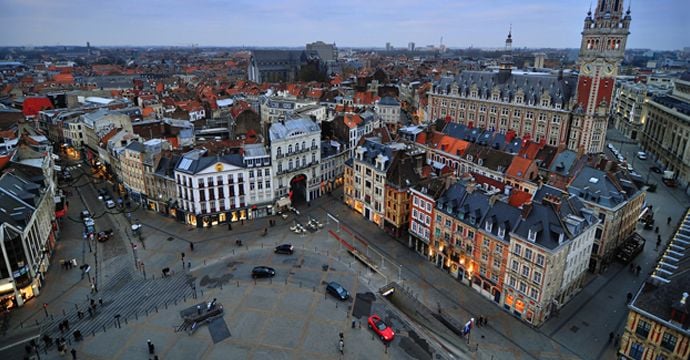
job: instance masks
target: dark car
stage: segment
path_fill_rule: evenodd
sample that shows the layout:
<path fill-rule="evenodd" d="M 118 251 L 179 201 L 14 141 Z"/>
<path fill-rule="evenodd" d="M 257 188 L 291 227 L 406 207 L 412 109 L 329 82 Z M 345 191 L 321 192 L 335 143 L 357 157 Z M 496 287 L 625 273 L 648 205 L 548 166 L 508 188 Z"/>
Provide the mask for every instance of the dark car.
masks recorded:
<path fill-rule="evenodd" d="M 106 196 L 108 193 L 106 189 L 102 188 L 101 188 L 97 190 L 98 194 L 98 198 L 102 200 L 104 196 Z"/>
<path fill-rule="evenodd" d="M 264 266 L 257 266 L 252 269 L 252 278 L 256 278 L 271 277 L 275 276 L 275 270 L 272 268 Z"/>
<path fill-rule="evenodd" d="M 92 217 L 89 211 L 85 209 L 80 214 L 81 220 Z"/>
<path fill-rule="evenodd" d="M 331 294 L 337 298 L 341 300 L 346 300 L 349 298 L 349 294 L 347 290 L 338 283 L 336 282 L 329 282 L 326 287 L 326 291 Z"/>
<path fill-rule="evenodd" d="M 294 250 L 293 246 L 290 244 L 283 244 L 276 247 L 275 246 L 274 253 L 281 254 L 293 254 Z"/>
<path fill-rule="evenodd" d="M 661 174 L 663 172 L 660 168 L 656 166 L 652 166 L 651 168 L 650 166 L 650 171 L 655 172 L 653 173 Z"/>

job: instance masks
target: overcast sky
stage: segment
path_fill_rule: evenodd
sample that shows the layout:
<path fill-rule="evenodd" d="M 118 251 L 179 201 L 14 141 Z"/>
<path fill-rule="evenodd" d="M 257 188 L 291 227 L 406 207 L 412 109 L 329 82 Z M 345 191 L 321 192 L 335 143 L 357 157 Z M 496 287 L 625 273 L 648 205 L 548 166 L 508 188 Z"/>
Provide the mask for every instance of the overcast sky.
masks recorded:
<path fill-rule="evenodd" d="M 438 45 L 442 36 L 444 45 L 451 47 L 501 47 L 511 23 L 513 28 L 513 47 L 579 47 L 580 33 L 590 0 L 360 0 L 339 1 L 319 0 L 66 0 L 0 0 L 0 23 L 3 29 L 0 38 L 0 45 L 82 45 L 89 41 L 93 45 L 171 45 L 182 46 L 190 44 L 228 46 L 300 46 L 313 41 L 335 42 L 339 47 L 358 46 L 384 47 L 387 41 L 396 47 L 406 47 L 409 42 L 415 42 L 418 47 L 431 44 Z M 677 49 L 690 45 L 690 26 L 686 18 L 690 11 L 690 0 L 636 0 L 632 5 L 632 22 L 628 48 Z"/>

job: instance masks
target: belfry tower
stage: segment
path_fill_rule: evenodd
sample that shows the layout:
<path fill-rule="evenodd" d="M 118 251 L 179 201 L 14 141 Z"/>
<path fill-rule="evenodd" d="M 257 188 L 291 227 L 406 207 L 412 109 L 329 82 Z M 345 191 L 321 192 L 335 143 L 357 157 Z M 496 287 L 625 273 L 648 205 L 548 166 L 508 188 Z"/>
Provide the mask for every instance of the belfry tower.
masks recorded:
<path fill-rule="evenodd" d="M 590 8 L 584 21 L 584 26 L 578 60 L 579 71 L 575 111 L 571 124 L 568 142 L 568 148 L 575 150 L 580 150 L 586 153 L 595 153 L 603 151 L 612 97 L 615 85 L 615 79 L 624 56 L 631 18 L 629 7 L 624 14 L 623 7 L 623 0 L 598 0 L 593 16 Z"/>

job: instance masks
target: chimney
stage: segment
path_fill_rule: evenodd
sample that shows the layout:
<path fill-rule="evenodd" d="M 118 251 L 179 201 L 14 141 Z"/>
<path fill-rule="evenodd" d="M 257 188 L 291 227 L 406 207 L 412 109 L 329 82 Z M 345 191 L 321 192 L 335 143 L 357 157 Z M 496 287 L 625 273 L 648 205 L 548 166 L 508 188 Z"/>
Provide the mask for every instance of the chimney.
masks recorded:
<path fill-rule="evenodd" d="M 521 215 L 523 219 L 526 219 L 529 215 L 532 209 L 532 203 L 530 200 L 522 205 L 522 211 Z"/>

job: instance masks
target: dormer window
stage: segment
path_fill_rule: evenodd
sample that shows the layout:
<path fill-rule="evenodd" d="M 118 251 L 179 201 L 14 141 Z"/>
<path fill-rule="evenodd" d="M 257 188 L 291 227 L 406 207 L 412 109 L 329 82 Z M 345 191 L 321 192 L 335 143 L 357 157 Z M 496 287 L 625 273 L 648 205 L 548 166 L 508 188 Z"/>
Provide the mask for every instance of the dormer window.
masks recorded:
<path fill-rule="evenodd" d="M 536 242 L 536 239 L 538 231 L 535 229 L 529 229 L 528 234 L 528 240 L 532 242 Z"/>
<path fill-rule="evenodd" d="M 523 97 L 521 96 L 516 96 L 515 101 L 517 102 L 515 103 L 522 104 L 523 102 Z"/>
<path fill-rule="evenodd" d="M 544 107 L 548 107 L 549 103 L 549 100 L 548 99 L 545 99 L 541 100 L 541 106 Z"/>
<path fill-rule="evenodd" d="M 501 226 L 498 229 L 498 237 L 500 238 L 504 238 L 505 236 L 505 227 Z"/>
<path fill-rule="evenodd" d="M 470 222 L 473 226 L 476 222 L 476 217 L 473 215 L 471 215 L 470 218 Z"/>
<path fill-rule="evenodd" d="M 493 223 L 489 221 L 486 221 L 485 225 L 485 229 L 487 232 L 491 232 L 492 231 Z"/>

